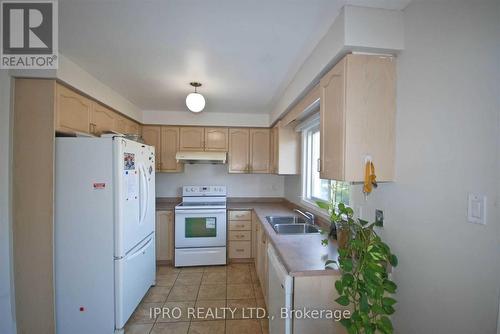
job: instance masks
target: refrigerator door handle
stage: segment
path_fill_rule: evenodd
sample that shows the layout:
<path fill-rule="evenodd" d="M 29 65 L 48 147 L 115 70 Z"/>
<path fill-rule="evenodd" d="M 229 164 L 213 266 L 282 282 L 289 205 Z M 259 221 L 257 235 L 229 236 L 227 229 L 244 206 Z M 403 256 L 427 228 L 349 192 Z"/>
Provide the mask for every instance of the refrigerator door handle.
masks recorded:
<path fill-rule="evenodd" d="M 145 252 L 143 251 L 152 243 L 153 237 L 149 237 L 151 238 L 138 250 L 134 253 L 126 256 L 125 259 L 126 260 L 131 260 L 136 257 L 140 255 L 140 254 Z"/>
<path fill-rule="evenodd" d="M 147 212 L 147 204 L 149 200 L 149 186 L 147 180 L 147 176 L 146 171 L 144 165 L 141 164 L 139 167 L 140 187 L 140 211 L 139 224 L 142 224 L 144 222 Z"/>

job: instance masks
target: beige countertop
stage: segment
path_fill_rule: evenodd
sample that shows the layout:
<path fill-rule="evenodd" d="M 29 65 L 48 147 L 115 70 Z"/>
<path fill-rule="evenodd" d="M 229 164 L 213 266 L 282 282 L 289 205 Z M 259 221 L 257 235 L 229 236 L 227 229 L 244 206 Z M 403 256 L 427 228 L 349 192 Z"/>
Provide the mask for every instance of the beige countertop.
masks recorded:
<path fill-rule="evenodd" d="M 325 236 L 319 234 L 297 235 L 291 235 L 277 234 L 268 222 L 265 217 L 270 216 L 296 215 L 290 207 L 284 203 L 253 203 L 232 203 L 228 205 L 228 209 L 232 210 L 239 209 L 253 209 L 269 239 L 276 251 L 286 269 L 291 276 L 340 275 L 339 271 L 332 269 L 325 269 L 325 262 L 330 259 L 337 259 L 338 255 L 336 241 L 330 240 L 328 247 L 322 246 L 321 241 Z"/>
<path fill-rule="evenodd" d="M 319 234 L 297 235 L 291 235 L 277 234 L 268 222 L 265 217 L 270 216 L 296 215 L 291 208 L 288 202 L 282 199 L 265 199 L 264 203 L 256 199 L 228 199 L 227 210 L 253 210 L 286 269 L 291 276 L 340 275 L 339 271 L 332 269 L 325 269 L 325 262 L 330 259 L 337 259 L 338 255 L 336 241 L 330 240 L 328 247 L 322 246 L 321 241 L 325 236 Z M 173 210 L 176 204 L 180 203 L 181 198 L 158 198 L 156 206 L 158 210 Z"/>

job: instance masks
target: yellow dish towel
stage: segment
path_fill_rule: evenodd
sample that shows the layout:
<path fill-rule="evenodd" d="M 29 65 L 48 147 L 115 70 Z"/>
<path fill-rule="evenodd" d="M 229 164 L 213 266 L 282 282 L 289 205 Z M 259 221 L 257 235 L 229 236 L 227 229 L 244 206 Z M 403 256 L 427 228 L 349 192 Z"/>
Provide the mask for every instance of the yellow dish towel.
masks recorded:
<path fill-rule="evenodd" d="M 372 191 L 374 186 L 376 189 L 377 185 L 375 172 L 375 168 L 374 165 L 372 161 L 367 161 L 365 165 L 365 177 L 363 191 L 366 194 L 370 194 Z"/>

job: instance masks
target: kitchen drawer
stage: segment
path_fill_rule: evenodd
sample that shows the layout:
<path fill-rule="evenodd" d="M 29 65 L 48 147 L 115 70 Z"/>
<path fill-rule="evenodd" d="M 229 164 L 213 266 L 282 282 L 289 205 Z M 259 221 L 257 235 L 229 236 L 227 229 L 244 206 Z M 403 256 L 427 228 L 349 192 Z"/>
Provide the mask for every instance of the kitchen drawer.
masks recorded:
<path fill-rule="evenodd" d="M 231 221 L 230 219 L 229 224 L 229 230 L 232 231 L 251 231 L 251 221 Z"/>
<path fill-rule="evenodd" d="M 250 221 L 251 219 L 251 211 L 235 211 L 231 210 L 230 212 L 229 210 L 229 220 L 235 220 L 242 221 L 246 220 Z"/>
<path fill-rule="evenodd" d="M 229 234 L 229 240 L 234 241 L 250 241 L 251 239 L 251 231 L 230 231 Z"/>
<path fill-rule="evenodd" d="M 250 258 L 251 256 L 251 242 L 249 241 L 230 241 L 229 244 L 229 258 Z"/>

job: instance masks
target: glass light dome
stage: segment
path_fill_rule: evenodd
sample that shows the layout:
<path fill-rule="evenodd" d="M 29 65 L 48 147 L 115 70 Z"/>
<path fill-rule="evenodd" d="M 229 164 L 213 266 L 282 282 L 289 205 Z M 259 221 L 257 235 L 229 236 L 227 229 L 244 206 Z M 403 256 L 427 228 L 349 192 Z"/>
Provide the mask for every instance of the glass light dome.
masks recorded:
<path fill-rule="evenodd" d="M 200 112 L 204 109 L 205 105 L 205 98 L 201 94 L 194 92 L 195 93 L 190 93 L 186 98 L 186 104 L 189 110 L 196 113 Z"/>

